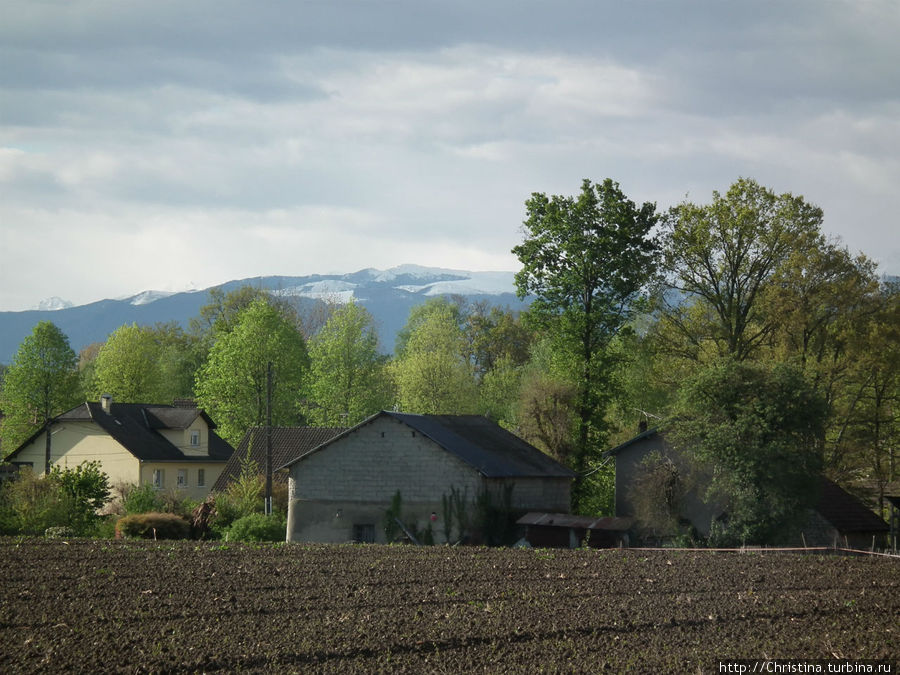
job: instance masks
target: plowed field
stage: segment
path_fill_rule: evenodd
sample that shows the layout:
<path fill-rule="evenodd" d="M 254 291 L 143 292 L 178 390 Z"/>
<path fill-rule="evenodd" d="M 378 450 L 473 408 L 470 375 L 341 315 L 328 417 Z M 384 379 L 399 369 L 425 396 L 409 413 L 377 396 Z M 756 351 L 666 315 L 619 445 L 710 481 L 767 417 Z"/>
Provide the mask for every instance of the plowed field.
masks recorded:
<path fill-rule="evenodd" d="M 195 542 L 73 541 L 0 539 L 0 673 L 64 672 L 324 672 L 347 673 L 396 672 L 716 672 L 720 658 L 798 658 L 897 659 L 900 654 L 900 563 L 897 559 L 738 553 L 387 547 L 374 545 L 282 545 L 258 547 Z"/>

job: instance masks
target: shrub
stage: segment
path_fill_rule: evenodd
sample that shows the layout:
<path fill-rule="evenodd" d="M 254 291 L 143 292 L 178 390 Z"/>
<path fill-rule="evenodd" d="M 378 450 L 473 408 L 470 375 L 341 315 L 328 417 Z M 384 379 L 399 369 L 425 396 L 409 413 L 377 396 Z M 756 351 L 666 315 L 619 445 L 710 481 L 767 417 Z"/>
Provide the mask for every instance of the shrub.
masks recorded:
<path fill-rule="evenodd" d="M 71 497 L 65 493 L 57 483 L 37 475 L 29 468 L 22 468 L 16 479 L 4 484 L 2 488 L 3 526 L 7 534 L 42 535 L 48 527 L 69 525 L 70 512 L 73 506 Z"/>
<path fill-rule="evenodd" d="M 152 512 L 158 512 L 162 510 L 162 503 L 158 496 L 157 491 L 149 482 L 139 486 L 132 485 L 127 487 L 123 490 L 123 505 L 126 515 L 129 515 Z"/>
<path fill-rule="evenodd" d="M 76 536 L 76 532 L 71 528 L 67 526 L 51 526 L 45 530 L 44 535 L 47 538 L 68 538 Z"/>
<path fill-rule="evenodd" d="M 263 514 L 255 513 L 236 519 L 228 530 L 226 540 L 250 542 L 259 541 L 284 541 L 286 534 L 286 523 L 282 516 L 274 514 L 267 516 Z"/>
<path fill-rule="evenodd" d="M 116 536 L 154 539 L 185 539 L 190 537 L 190 525 L 183 517 L 169 513 L 149 512 L 151 513 L 135 514 L 121 518 L 116 525 Z"/>

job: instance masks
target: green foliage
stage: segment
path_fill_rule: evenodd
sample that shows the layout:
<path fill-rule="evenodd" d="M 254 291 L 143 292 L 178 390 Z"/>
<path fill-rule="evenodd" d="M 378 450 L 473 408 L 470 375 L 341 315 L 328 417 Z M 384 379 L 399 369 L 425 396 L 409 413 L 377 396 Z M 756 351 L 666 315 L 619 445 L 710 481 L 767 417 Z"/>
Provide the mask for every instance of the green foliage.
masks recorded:
<path fill-rule="evenodd" d="M 137 514 L 127 515 L 118 520 L 116 527 L 117 537 L 130 537 L 148 539 L 186 539 L 190 537 L 190 523 L 181 516 L 171 513 L 150 512 Z"/>
<path fill-rule="evenodd" d="M 0 489 L 0 507 L 2 514 L 0 521 L 6 534 L 41 535 L 50 527 L 59 526 L 69 526 L 69 516 L 73 505 L 71 497 L 63 492 L 59 484 L 36 474 L 28 467 L 21 469 L 16 479 L 4 483 Z"/>
<path fill-rule="evenodd" d="M 611 399 L 610 374 L 614 365 L 608 346 L 635 311 L 639 299 L 655 268 L 657 245 L 651 233 L 658 220 L 653 203 L 646 203 L 639 207 L 625 197 L 617 183 L 607 178 L 601 185 L 584 180 L 578 197 L 552 196 L 536 193 L 526 202 L 527 217 L 523 224 L 526 240 L 512 250 L 524 266 L 515 278 L 520 298 L 532 293 L 536 297 L 528 313 L 530 320 L 547 331 L 554 340 L 556 350 L 567 357 L 570 371 L 577 388 L 578 433 L 571 457 L 571 467 L 581 474 L 590 468 L 604 438 L 606 410 Z M 573 506 L 577 509 L 586 492 L 580 479 L 573 490 Z"/>
<path fill-rule="evenodd" d="M 5 413 L 0 425 L 0 438 L 4 454 L 9 454 L 50 419 L 77 404 L 82 395 L 76 369 L 76 355 L 69 345 L 68 338 L 50 321 L 40 321 L 22 342 L 5 373 L 0 391 L 0 409 Z"/>
<path fill-rule="evenodd" d="M 711 205 L 697 205 L 686 202 L 672 209 L 666 222 L 665 267 L 671 287 L 687 295 L 688 302 L 670 309 L 666 317 L 672 342 L 684 353 L 699 358 L 708 357 L 707 343 L 711 343 L 716 356 L 728 355 L 739 360 L 746 359 L 759 349 L 773 329 L 778 316 L 767 311 L 761 299 L 763 290 L 778 269 L 792 253 L 803 255 L 820 240 L 821 210 L 788 193 L 779 195 L 749 179 L 742 178 L 733 184 L 724 196 L 714 191 Z"/>
<path fill-rule="evenodd" d="M 260 513 L 253 513 L 242 517 L 233 522 L 227 531 L 226 541 L 255 542 L 269 542 L 284 541 L 286 536 L 286 523 L 283 515 L 274 513 L 268 516 Z"/>
<path fill-rule="evenodd" d="M 822 400 L 806 382 L 796 368 L 782 364 L 771 367 L 726 358 L 713 364 L 686 383 L 680 393 L 668 438 L 680 453 L 691 460 L 697 469 L 711 476 L 705 498 L 723 509 L 727 515 L 727 534 L 744 543 L 776 543 L 806 516 L 806 510 L 815 503 L 822 460 L 821 448 L 825 408 Z"/>
<path fill-rule="evenodd" d="M 84 510 L 96 511 L 100 509 L 110 500 L 111 492 L 108 477 L 101 469 L 101 463 L 97 461 L 86 461 L 72 469 L 68 468 L 62 469 L 57 465 L 53 466 L 49 475 L 49 479 L 58 483 L 65 492 L 72 497 L 78 507 Z"/>
<path fill-rule="evenodd" d="M 157 512 L 163 510 L 158 490 L 151 483 L 145 483 L 139 486 L 132 485 L 126 487 L 123 491 L 123 507 L 127 515 L 129 515 L 152 512 Z"/>
<path fill-rule="evenodd" d="M 44 535 L 45 538 L 69 538 L 77 536 L 76 530 L 68 526 L 51 526 L 45 530 Z"/>
<path fill-rule="evenodd" d="M 310 423 L 323 426 L 353 426 L 379 410 L 390 407 L 391 394 L 383 357 L 377 352 L 378 340 L 373 318 L 365 308 L 351 302 L 334 311 L 323 328 L 310 342 L 310 357 L 311 361 L 309 393 L 311 398 L 308 415 Z"/>
<path fill-rule="evenodd" d="M 514 485 L 510 483 L 501 486 L 500 490 L 496 492 L 486 489 L 480 491 L 476 497 L 474 505 L 474 516 L 472 524 L 472 535 L 474 543 L 478 543 L 490 546 L 509 546 L 515 542 L 515 524 L 512 514 L 512 494 Z"/>
<path fill-rule="evenodd" d="M 294 426 L 298 420 L 297 412 L 309 364 L 305 341 L 295 326 L 276 309 L 263 300 L 257 299 L 241 311 L 231 332 L 220 335 L 211 349 L 208 360 L 198 372 L 196 380 L 196 397 L 201 406 L 217 422 L 219 434 L 233 445 L 237 444 L 247 429 L 264 424 L 266 420 L 267 400 L 267 366 L 271 362 L 273 375 L 272 398 L 272 424 Z"/>
<path fill-rule="evenodd" d="M 95 401 L 104 394 L 111 394 L 116 401 L 135 403 L 161 403 L 172 402 L 165 399 L 163 376 L 159 365 L 162 355 L 162 348 L 153 329 L 147 326 L 124 325 L 114 331 L 101 348 L 94 364 L 94 380 L 90 394 Z"/>
<path fill-rule="evenodd" d="M 422 414 L 461 414 L 474 413 L 478 403 L 477 387 L 473 369 L 467 356 L 463 334 L 457 322 L 458 310 L 454 311 L 449 304 L 433 304 L 426 316 L 415 318 L 411 312 L 410 323 L 416 318 L 416 325 L 412 329 L 402 354 L 390 365 L 396 386 L 399 407 L 406 412 Z"/>
<path fill-rule="evenodd" d="M 64 469 L 54 466 L 49 476 L 39 476 L 29 468 L 23 468 L 15 479 L 4 483 L 0 489 L 0 526 L 6 534 L 21 534 L 38 535 L 53 527 L 68 527 L 81 536 L 94 534 L 102 519 L 96 512 L 109 498 L 108 478 L 100 471 L 98 462 L 86 462 L 74 469 Z"/>
<path fill-rule="evenodd" d="M 399 535 L 401 529 L 396 520 L 402 520 L 402 496 L 399 489 L 392 498 L 390 506 L 385 512 L 383 519 L 383 527 L 387 543 L 393 543 Z"/>

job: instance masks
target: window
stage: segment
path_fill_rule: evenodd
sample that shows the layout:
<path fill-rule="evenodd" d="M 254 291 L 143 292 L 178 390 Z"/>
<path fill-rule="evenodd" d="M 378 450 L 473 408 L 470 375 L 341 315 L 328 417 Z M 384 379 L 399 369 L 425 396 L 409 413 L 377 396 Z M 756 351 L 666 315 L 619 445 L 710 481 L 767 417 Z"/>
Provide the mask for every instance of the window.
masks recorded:
<path fill-rule="evenodd" d="M 198 469 L 197 476 L 197 487 L 205 487 L 205 469 Z"/>
<path fill-rule="evenodd" d="M 190 441 L 190 445 L 193 447 L 199 447 L 200 443 L 200 430 L 191 430 Z"/>
<path fill-rule="evenodd" d="M 186 488 L 188 484 L 187 477 L 187 469 L 178 469 L 176 486 L 179 488 Z"/>
<path fill-rule="evenodd" d="M 153 469 L 153 475 L 152 480 L 154 488 L 160 489 L 164 488 L 165 484 L 164 473 L 164 469 Z"/>
<path fill-rule="evenodd" d="M 353 524 L 353 541 L 360 543 L 375 543 L 375 528 L 374 524 Z"/>

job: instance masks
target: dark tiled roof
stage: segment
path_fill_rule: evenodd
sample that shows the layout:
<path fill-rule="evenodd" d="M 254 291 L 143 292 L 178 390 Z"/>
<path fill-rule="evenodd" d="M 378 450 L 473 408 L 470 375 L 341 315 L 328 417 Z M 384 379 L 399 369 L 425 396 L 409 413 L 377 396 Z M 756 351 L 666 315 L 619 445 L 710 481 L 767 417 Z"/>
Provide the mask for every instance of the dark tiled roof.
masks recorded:
<path fill-rule="evenodd" d="M 855 497 L 830 480 L 822 477 L 822 491 L 820 501 L 815 510 L 836 529 L 843 534 L 856 532 L 865 533 L 888 532 L 890 528 L 886 522 Z"/>
<path fill-rule="evenodd" d="M 272 427 L 272 465 L 275 470 L 291 462 L 300 456 L 329 441 L 346 430 L 345 428 L 309 427 Z M 233 455 L 212 487 L 212 491 L 223 491 L 228 485 L 239 477 L 241 469 L 241 461 L 248 456 L 248 449 L 251 458 L 259 468 L 259 474 L 265 473 L 266 427 L 257 427 L 246 432 Z M 274 473 L 273 478 L 278 481 L 287 481 L 286 475 Z"/>
<path fill-rule="evenodd" d="M 536 448 L 483 416 L 471 415 L 420 415 L 382 411 L 324 444 L 328 445 L 382 416 L 389 416 L 414 429 L 489 478 L 530 477 L 572 479 L 576 474 Z M 291 464 L 302 457 L 297 457 L 286 464 Z"/>
<path fill-rule="evenodd" d="M 51 423 L 70 421 L 93 421 L 133 455 L 143 461 L 217 461 L 226 462 L 233 453 L 233 448 L 213 431 L 209 430 L 209 456 L 186 455 L 156 430 L 165 428 L 184 429 L 200 415 L 210 423 L 205 413 L 196 409 L 175 408 L 167 406 L 126 403 L 111 403 L 110 413 L 105 412 L 100 402 L 85 402 L 57 416 Z M 44 432 L 43 428 L 23 443 L 16 452 L 27 445 Z M 165 424 L 165 420 L 172 420 L 172 425 Z M 190 416 L 190 421 L 183 423 Z"/>

